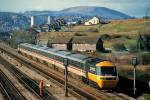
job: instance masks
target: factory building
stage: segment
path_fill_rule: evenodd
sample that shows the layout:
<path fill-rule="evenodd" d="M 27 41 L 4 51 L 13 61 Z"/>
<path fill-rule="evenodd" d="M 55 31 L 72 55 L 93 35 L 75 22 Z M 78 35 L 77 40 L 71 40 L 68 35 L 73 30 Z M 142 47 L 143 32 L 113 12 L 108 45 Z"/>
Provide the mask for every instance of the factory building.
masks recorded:
<path fill-rule="evenodd" d="M 69 50 L 83 52 L 95 52 L 97 50 L 104 50 L 103 43 L 103 42 L 99 36 L 76 36 L 72 37 L 57 37 L 50 39 L 48 43 L 48 47 L 51 47 L 56 48 L 60 50 Z"/>

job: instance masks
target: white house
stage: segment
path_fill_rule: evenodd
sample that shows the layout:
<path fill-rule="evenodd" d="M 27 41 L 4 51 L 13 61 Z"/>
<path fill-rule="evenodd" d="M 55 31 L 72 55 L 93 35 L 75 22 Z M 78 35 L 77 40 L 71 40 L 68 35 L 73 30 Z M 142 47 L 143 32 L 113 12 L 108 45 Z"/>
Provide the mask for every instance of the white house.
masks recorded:
<path fill-rule="evenodd" d="M 86 22 L 85 21 L 85 25 L 95 25 L 100 23 L 100 19 L 99 18 L 94 16 L 93 18 Z"/>
<path fill-rule="evenodd" d="M 34 16 L 31 16 L 31 27 L 34 26 L 35 22 L 34 23 L 35 19 L 34 21 Z"/>
<path fill-rule="evenodd" d="M 73 25 L 77 24 L 77 22 L 67 22 L 67 25 Z"/>

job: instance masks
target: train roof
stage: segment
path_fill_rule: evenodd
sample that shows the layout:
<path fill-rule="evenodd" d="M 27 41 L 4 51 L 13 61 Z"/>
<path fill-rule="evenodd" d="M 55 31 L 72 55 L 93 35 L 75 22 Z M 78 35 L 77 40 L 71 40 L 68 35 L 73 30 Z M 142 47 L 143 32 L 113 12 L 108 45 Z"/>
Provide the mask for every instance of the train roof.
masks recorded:
<path fill-rule="evenodd" d="M 66 56 L 71 54 L 73 53 L 65 51 L 59 50 L 61 51 L 57 51 L 58 54 L 65 55 Z"/>
<path fill-rule="evenodd" d="M 72 60 L 83 63 L 88 62 L 91 64 L 94 64 L 101 61 L 101 59 L 97 58 L 95 58 L 88 56 L 76 53 L 65 51 L 59 50 L 55 48 L 51 48 L 43 46 L 31 44 L 25 43 L 21 44 L 21 45 L 35 49 L 45 52 L 58 56 L 59 56 L 70 59 L 71 60 Z"/>
<path fill-rule="evenodd" d="M 49 52 L 55 52 L 60 50 L 53 48 L 47 48 L 49 49 L 44 49 L 47 50 Z"/>
<path fill-rule="evenodd" d="M 87 64 L 88 63 L 92 65 L 96 65 L 94 64 L 101 62 L 103 60 L 99 58 L 95 58 L 91 57 L 93 58 L 87 60 Z"/>
<path fill-rule="evenodd" d="M 86 59 L 90 57 L 80 54 L 74 53 L 66 57 L 72 60 L 79 61 L 77 62 L 85 63 Z"/>

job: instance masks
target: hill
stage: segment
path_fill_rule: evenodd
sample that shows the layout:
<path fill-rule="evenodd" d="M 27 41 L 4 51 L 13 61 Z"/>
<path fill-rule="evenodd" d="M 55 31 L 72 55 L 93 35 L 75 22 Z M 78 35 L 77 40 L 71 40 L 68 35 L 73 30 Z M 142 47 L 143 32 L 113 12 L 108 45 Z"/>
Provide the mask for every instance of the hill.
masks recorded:
<path fill-rule="evenodd" d="M 126 19 L 131 18 L 130 16 L 118 11 L 114 10 L 104 7 L 87 6 L 76 6 L 78 7 L 73 7 L 69 8 L 59 11 L 26 11 L 25 14 L 34 15 L 43 15 L 58 16 L 83 16 L 85 17 L 98 16 L 102 18 L 113 19 Z"/>
<path fill-rule="evenodd" d="M 85 21 L 94 16 L 98 16 L 99 17 L 103 20 L 121 19 L 126 19 L 131 18 L 131 17 L 123 13 L 119 12 L 118 11 L 103 7 L 87 6 L 77 6 L 79 7 L 75 7 L 64 9 L 65 10 L 55 11 L 27 11 L 23 13 L 4 12 L 0 12 L 0 25 L 1 23 L 0 30 L 1 32 L 6 31 L 6 32 L 9 31 L 18 29 L 26 29 L 30 27 L 30 20 L 29 20 L 31 15 L 36 16 L 36 24 L 39 25 L 44 23 L 45 25 L 47 22 L 47 16 L 50 16 L 52 21 L 59 17 L 64 18 L 65 21 L 68 22 L 77 22 L 81 20 Z M 23 23 L 25 24 L 22 24 Z"/>
<path fill-rule="evenodd" d="M 121 12 L 114 10 L 104 7 L 100 7 L 90 6 L 77 6 L 79 7 L 74 7 L 65 9 L 61 11 L 60 12 L 60 13 L 69 14 L 69 13 L 72 14 L 84 15 L 89 16 L 98 16 L 103 18 L 116 19 L 124 19 L 131 18 L 131 17 Z"/>

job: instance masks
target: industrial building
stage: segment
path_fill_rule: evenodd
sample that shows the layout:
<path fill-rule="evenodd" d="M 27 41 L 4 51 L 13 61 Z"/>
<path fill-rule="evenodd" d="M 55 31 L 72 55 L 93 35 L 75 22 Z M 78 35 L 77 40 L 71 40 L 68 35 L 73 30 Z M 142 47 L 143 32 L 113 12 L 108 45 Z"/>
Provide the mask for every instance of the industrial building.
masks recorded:
<path fill-rule="evenodd" d="M 99 36 L 75 36 L 73 37 L 57 37 L 53 38 L 48 41 L 48 47 L 51 47 L 56 48 L 60 50 L 70 50 L 74 51 L 87 52 L 95 52 L 97 50 L 101 50 L 105 49 L 103 47 L 103 42 L 100 38 Z"/>

